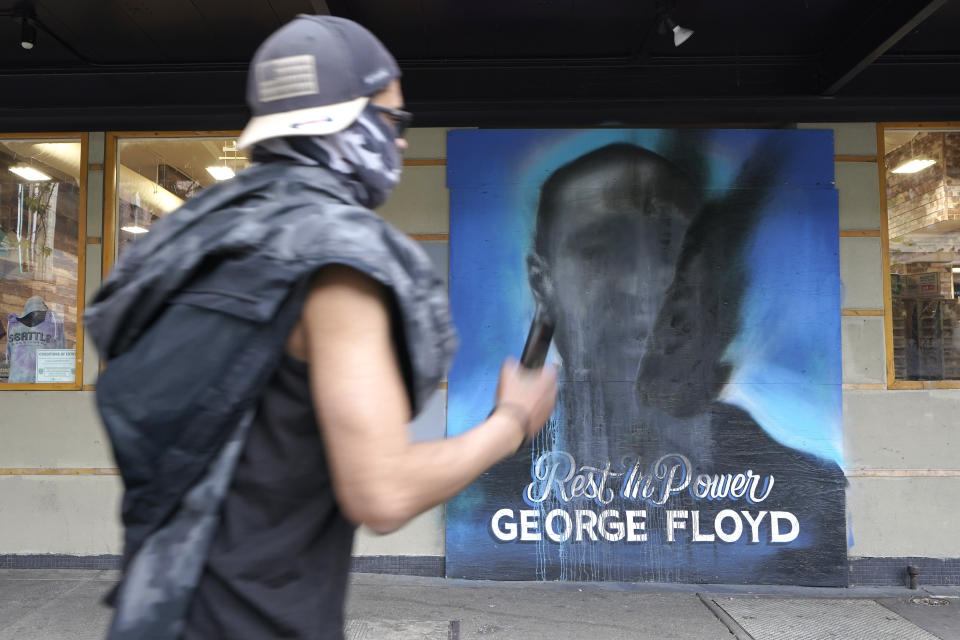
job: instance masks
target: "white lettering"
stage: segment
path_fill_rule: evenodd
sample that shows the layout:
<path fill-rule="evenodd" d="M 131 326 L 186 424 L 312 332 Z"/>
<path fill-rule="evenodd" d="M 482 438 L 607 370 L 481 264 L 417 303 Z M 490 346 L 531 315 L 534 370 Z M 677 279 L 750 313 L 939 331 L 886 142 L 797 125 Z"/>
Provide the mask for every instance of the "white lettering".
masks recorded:
<path fill-rule="evenodd" d="M 625 524 L 619 520 L 619 512 L 614 510 L 604 510 L 600 516 L 600 533 L 604 540 L 611 542 L 620 542 L 625 536 Z"/>
<path fill-rule="evenodd" d="M 734 542 L 738 540 L 742 534 L 743 526 L 742 522 L 737 512 L 726 508 L 718 513 L 715 520 L 715 531 L 717 536 L 724 542 Z M 734 520 L 734 529 L 732 533 L 726 533 L 723 528 L 723 521 L 729 518 Z"/>
<path fill-rule="evenodd" d="M 516 540 L 517 534 L 517 526 L 515 522 L 510 522 L 502 523 L 503 518 L 513 518 L 513 510 L 505 508 L 497 511 L 494 515 L 491 522 L 491 527 L 495 537 L 502 542 L 510 542 Z"/>
<path fill-rule="evenodd" d="M 787 543 L 791 542 L 797 538 L 799 534 L 799 523 L 796 517 L 792 513 L 783 511 L 770 511 L 771 521 L 771 542 L 776 543 Z M 791 524 L 791 530 L 787 533 L 780 533 L 779 522 L 781 519 L 786 520 Z"/>
<path fill-rule="evenodd" d="M 690 472 L 691 462 L 685 457 L 679 454 L 668 454 L 661 457 L 654 465 L 654 475 L 659 479 L 664 480 L 659 499 L 652 501 L 658 505 L 663 505 L 671 495 L 678 493 L 686 488 L 691 483 Z M 682 480 L 677 479 L 677 474 L 682 474 Z"/>
<path fill-rule="evenodd" d="M 767 513 L 766 511 L 760 511 L 755 520 L 748 511 L 740 511 L 749 524 L 751 529 L 751 542 L 755 543 L 759 543 L 759 525 Z"/>
<path fill-rule="evenodd" d="M 715 542 L 715 535 L 711 533 L 704 534 L 700 532 L 700 512 L 694 509 L 691 513 L 691 522 L 692 542 Z"/>
<path fill-rule="evenodd" d="M 699 474 L 696 478 L 694 485 L 691 490 L 693 496 L 698 499 L 703 499 L 708 495 L 711 484 L 711 476 L 704 474 Z"/>
<path fill-rule="evenodd" d="M 647 538 L 645 517 L 646 519 L 646 510 L 627 510 L 626 513 L 627 542 L 645 542 Z"/>
<path fill-rule="evenodd" d="M 746 494 L 747 486 L 747 480 L 743 473 L 734 475 L 731 483 L 730 494 L 732 498 L 740 499 Z"/>
<path fill-rule="evenodd" d="M 520 541 L 525 542 L 541 541 L 542 537 L 539 530 L 539 524 L 538 520 L 539 512 L 535 510 L 520 510 L 521 528 Z"/>
<path fill-rule="evenodd" d="M 687 518 L 687 510 L 666 510 L 667 528 L 668 542 L 675 542 L 675 529 L 685 529 L 687 523 L 683 521 Z"/>
<path fill-rule="evenodd" d="M 566 452 L 548 452 L 541 455 L 538 459 L 534 469 L 534 476 L 535 480 L 526 487 L 525 494 L 529 503 L 538 504 L 544 502 L 550 495 L 552 491 L 556 491 L 560 500 L 567 503 L 569 499 L 565 492 L 564 484 L 572 478 L 575 472 L 575 458 Z"/>
<path fill-rule="evenodd" d="M 556 509 L 549 512 L 546 519 L 545 528 L 547 536 L 550 540 L 556 543 L 562 543 L 567 541 L 570 537 L 572 525 L 571 519 L 568 513 L 560 509 Z M 553 526 L 553 522 L 558 518 L 563 520 L 564 527 L 562 532 L 557 532 Z"/>
<path fill-rule="evenodd" d="M 576 539 L 578 542 L 584 539 L 583 535 L 584 533 L 594 542 L 598 541 L 595 531 L 597 524 L 597 516 L 595 512 L 587 510 L 575 510 L 576 528 Z"/>
<path fill-rule="evenodd" d="M 748 480 L 750 483 L 750 492 L 749 501 L 755 504 L 763 501 L 769 496 L 774 484 L 774 478 L 772 475 L 767 477 L 764 483 L 764 487 L 762 495 L 758 497 L 756 494 L 756 490 L 759 482 L 759 476 L 754 475 L 752 470 L 747 471 Z"/>

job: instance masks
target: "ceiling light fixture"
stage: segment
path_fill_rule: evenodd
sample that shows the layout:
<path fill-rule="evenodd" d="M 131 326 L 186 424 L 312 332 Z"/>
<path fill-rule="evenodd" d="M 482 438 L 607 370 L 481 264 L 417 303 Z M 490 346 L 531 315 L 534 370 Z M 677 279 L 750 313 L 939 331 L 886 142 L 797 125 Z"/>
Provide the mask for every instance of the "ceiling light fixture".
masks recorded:
<path fill-rule="evenodd" d="M 230 167 L 222 166 L 210 166 L 205 169 L 216 180 L 220 181 L 229 179 L 235 177 L 235 172 Z"/>
<path fill-rule="evenodd" d="M 679 25 L 666 13 L 663 20 L 663 31 L 670 30 L 674 35 L 674 43 L 675 47 L 679 47 L 693 35 L 694 31 Z"/>
<path fill-rule="evenodd" d="M 121 227 L 122 231 L 134 234 L 139 234 L 148 233 L 150 229 L 137 225 L 132 225 L 128 226 Z"/>
<path fill-rule="evenodd" d="M 916 173 L 933 165 L 937 162 L 931 159 L 913 159 L 903 163 L 891 171 L 892 173 L 899 174 L 905 174 Z"/>
<path fill-rule="evenodd" d="M 24 16 L 21 20 L 22 23 L 21 30 L 20 46 L 26 50 L 30 50 L 34 48 L 36 44 L 37 31 L 35 26 L 30 18 Z"/>
<path fill-rule="evenodd" d="M 51 176 L 29 166 L 22 165 L 8 168 L 13 173 L 30 182 L 46 181 L 51 179 Z"/>

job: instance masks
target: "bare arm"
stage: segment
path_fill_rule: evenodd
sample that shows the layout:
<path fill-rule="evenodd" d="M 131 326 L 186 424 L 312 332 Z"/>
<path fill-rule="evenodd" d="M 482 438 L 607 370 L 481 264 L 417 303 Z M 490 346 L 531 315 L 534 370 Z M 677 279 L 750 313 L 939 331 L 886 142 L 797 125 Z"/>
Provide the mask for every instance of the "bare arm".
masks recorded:
<path fill-rule="evenodd" d="M 322 269 L 306 302 L 301 328 L 306 355 L 310 364 L 311 390 L 331 469 L 334 488 L 339 504 L 348 518 L 381 533 L 393 531 L 414 516 L 454 496 L 490 466 L 517 449 L 523 438 L 539 430 L 553 409 L 556 390 L 555 374 L 549 369 L 539 373 L 517 371 L 515 365 L 504 365 L 497 400 L 507 406 L 473 429 L 455 438 L 413 444 L 409 430 L 410 408 L 391 336 L 386 291 L 376 282 L 351 268 L 335 266 Z"/>

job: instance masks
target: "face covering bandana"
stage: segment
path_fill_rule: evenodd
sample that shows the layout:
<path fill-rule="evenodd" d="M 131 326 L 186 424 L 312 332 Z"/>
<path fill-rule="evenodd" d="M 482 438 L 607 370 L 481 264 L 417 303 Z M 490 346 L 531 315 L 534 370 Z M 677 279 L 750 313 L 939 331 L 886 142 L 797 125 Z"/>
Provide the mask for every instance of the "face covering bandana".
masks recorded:
<path fill-rule="evenodd" d="M 382 204 L 399 180 L 402 164 L 401 154 L 395 143 L 396 134 L 394 129 L 368 104 L 357 120 L 343 131 L 324 136 L 295 136 L 267 139 L 257 144 L 253 149 L 252 158 L 254 162 L 266 162 L 279 159 L 292 160 L 300 164 L 325 166 L 337 175 L 359 203 L 372 209 Z"/>

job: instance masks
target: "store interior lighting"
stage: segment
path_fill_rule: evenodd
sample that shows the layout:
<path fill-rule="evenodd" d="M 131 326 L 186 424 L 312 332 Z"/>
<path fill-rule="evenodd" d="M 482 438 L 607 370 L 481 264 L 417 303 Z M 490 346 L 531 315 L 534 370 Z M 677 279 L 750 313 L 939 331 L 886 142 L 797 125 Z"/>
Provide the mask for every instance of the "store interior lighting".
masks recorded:
<path fill-rule="evenodd" d="M 11 172 L 30 182 L 46 181 L 52 179 L 49 175 L 29 166 L 15 166 L 8 168 Z"/>
<path fill-rule="evenodd" d="M 897 174 L 903 174 L 916 173 L 931 166 L 937 162 L 931 159 L 912 159 L 900 165 L 892 170 L 891 172 Z"/>
<path fill-rule="evenodd" d="M 235 172 L 230 167 L 222 166 L 210 166 L 205 169 L 216 180 L 220 181 L 229 179 L 235 177 Z"/>
<path fill-rule="evenodd" d="M 134 234 L 139 234 L 148 233 L 150 229 L 137 225 L 131 225 L 122 227 L 121 228 L 122 231 Z"/>

